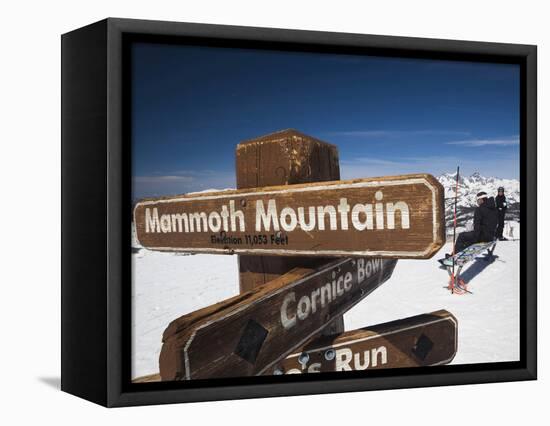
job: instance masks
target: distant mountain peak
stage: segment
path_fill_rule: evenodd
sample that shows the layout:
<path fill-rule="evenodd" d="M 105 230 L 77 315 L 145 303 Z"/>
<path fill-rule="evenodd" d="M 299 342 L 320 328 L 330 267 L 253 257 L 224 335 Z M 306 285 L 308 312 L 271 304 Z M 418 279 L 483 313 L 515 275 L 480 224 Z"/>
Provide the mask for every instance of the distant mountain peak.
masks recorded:
<path fill-rule="evenodd" d="M 519 183 L 518 179 L 503 179 L 491 176 L 487 177 L 482 175 L 479 171 L 476 171 L 469 176 L 460 175 L 459 184 L 458 204 L 467 207 L 476 207 L 476 194 L 481 191 L 487 192 L 488 196 L 496 196 L 498 187 L 502 185 L 505 189 L 505 194 L 509 203 L 520 202 Z M 438 179 L 445 189 L 445 198 L 450 199 L 455 197 L 456 179 L 456 172 L 448 172 L 439 176 Z"/>
<path fill-rule="evenodd" d="M 457 217 L 459 227 L 471 226 L 472 222 L 474 209 L 477 205 L 476 198 L 476 194 L 481 191 L 485 192 L 490 196 L 496 196 L 498 187 L 504 186 L 509 208 L 507 215 L 507 220 L 514 220 L 519 222 L 519 216 L 520 188 L 519 181 L 515 179 L 503 179 L 491 176 L 487 177 L 476 171 L 469 176 L 460 175 L 458 188 L 457 207 L 458 214 Z M 453 214 L 456 184 L 456 172 L 451 172 L 440 175 L 438 179 L 445 189 L 445 211 L 447 231 L 451 231 L 453 226 Z"/>

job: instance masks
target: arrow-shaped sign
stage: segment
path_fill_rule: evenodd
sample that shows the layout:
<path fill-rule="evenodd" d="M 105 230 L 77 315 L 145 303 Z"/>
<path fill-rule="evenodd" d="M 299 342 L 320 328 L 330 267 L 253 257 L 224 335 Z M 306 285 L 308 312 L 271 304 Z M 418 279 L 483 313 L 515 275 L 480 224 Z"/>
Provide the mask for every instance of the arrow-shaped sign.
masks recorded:
<path fill-rule="evenodd" d="M 145 200 L 135 205 L 134 214 L 138 240 L 144 247 L 157 250 L 236 254 L 327 256 L 343 257 L 354 256 L 369 256 L 389 258 L 430 258 L 444 243 L 444 189 L 433 176 L 426 174 L 409 175 L 269 187 L 196 194 Z"/>
<path fill-rule="evenodd" d="M 291 374 L 395 368 L 438 365 L 449 363 L 455 356 L 457 349 L 457 341 L 458 321 L 451 313 L 445 310 L 433 312 L 343 333 L 336 336 L 324 336 L 313 340 L 266 371 L 265 374 Z"/>
<path fill-rule="evenodd" d="M 318 334 L 333 320 L 351 308 L 390 277 L 397 261 L 377 258 L 350 258 L 336 260 L 316 270 L 297 268 L 266 284 L 251 291 L 181 317 L 172 322 L 163 333 L 163 345 L 160 356 L 160 374 L 163 380 L 176 380 L 247 376 L 263 374 L 284 358 Z"/>

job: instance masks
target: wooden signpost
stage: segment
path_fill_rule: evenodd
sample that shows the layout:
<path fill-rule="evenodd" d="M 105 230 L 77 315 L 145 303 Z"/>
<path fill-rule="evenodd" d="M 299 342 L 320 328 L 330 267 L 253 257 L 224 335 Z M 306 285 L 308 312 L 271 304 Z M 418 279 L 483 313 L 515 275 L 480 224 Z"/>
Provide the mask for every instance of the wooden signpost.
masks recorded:
<path fill-rule="evenodd" d="M 236 147 L 237 190 L 184 195 L 143 200 L 133 208 L 137 239 L 146 249 L 200 253 L 239 254 L 240 295 L 183 316 L 171 322 L 162 335 L 163 343 L 159 360 L 160 374 L 139 378 L 136 382 L 201 379 L 258 375 L 405 367 L 449 362 L 456 352 L 456 319 L 445 310 L 344 333 L 343 314 L 391 277 L 398 258 L 431 258 L 444 243 L 444 189 L 432 175 L 420 174 L 349 180 L 340 180 L 338 152 L 335 146 L 290 129 L 243 142 Z"/>
<path fill-rule="evenodd" d="M 236 175 L 237 189 L 300 184 L 340 180 L 339 156 L 337 146 L 302 133 L 294 129 L 287 129 L 240 142 L 236 148 Z M 238 255 L 239 271 L 239 285 L 241 293 L 251 290 L 272 280 L 297 267 L 306 268 L 316 268 L 328 262 L 332 259 L 319 257 L 263 255 L 243 255 Z M 344 331 L 344 321 L 342 316 L 333 321 L 322 333 L 332 334 Z"/>
<path fill-rule="evenodd" d="M 296 256 L 371 256 L 389 258 L 431 258 L 444 244 L 443 213 L 443 188 L 430 174 L 410 175 L 293 185 L 180 196 L 142 201 L 136 205 L 134 212 L 138 240 L 146 248 L 160 250 L 217 253 L 270 254 Z"/>
<path fill-rule="evenodd" d="M 457 350 L 457 339 L 458 321 L 452 314 L 445 310 L 433 312 L 343 333 L 335 336 L 324 336 L 311 341 L 294 353 L 290 355 L 265 372 L 265 374 L 296 374 L 321 372 L 363 370 L 425 366 L 448 364 L 454 357 Z"/>
<path fill-rule="evenodd" d="M 163 380 L 185 380 L 206 378 L 260 375 L 318 334 L 333 321 L 360 301 L 389 278 L 397 260 L 381 259 L 352 258 L 336 260 L 316 270 L 298 268 L 270 282 L 251 291 L 176 319 L 165 329 L 160 359 L 160 374 Z"/>

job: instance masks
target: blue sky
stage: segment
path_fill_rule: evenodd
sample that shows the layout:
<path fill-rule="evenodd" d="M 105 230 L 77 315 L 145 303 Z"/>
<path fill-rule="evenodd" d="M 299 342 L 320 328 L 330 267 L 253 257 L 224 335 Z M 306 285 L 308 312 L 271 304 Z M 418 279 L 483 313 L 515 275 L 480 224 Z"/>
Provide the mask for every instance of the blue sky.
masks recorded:
<path fill-rule="evenodd" d="M 515 65 L 492 64 L 310 53 L 136 43 L 132 49 L 132 132 L 133 198 L 182 193 L 206 189 L 235 187 L 235 147 L 240 141 L 287 128 L 292 128 L 339 146 L 342 179 L 420 172 L 438 174 L 454 171 L 459 164 L 464 175 L 478 171 L 483 175 L 519 179 L 519 67 Z"/>

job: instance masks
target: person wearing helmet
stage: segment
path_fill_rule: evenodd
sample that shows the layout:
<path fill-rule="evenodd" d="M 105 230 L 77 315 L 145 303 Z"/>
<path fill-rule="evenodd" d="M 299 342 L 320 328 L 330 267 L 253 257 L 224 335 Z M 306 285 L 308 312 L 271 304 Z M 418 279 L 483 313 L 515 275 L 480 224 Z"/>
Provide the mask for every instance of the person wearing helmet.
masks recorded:
<path fill-rule="evenodd" d="M 473 231 L 463 232 L 459 234 L 455 244 L 454 255 L 460 252 L 470 245 L 480 242 L 486 242 L 493 241 L 495 238 L 498 221 L 497 212 L 494 197 L 488 197 L 487 193 L 482 191 L 482 192 L 477 193 L 476 197 L 478 206 L 474 212 L 474 222 Z M 451 254 L 445 254 L 446 258 L 451 257 Z"/>
<path fill-rule="evenodd" d="M 496 236 L 501 242 L 507 240 L 503 235 L 504 223 L 505 219 L 505 215 L 507 208 L 507 204 L 506 197 L 504 194 L 504 190 L 503 186 L 498 188 L 498 193 L 495 199 L 497 209 L 498 217 L 498 225 L 497 229 Z"/>

